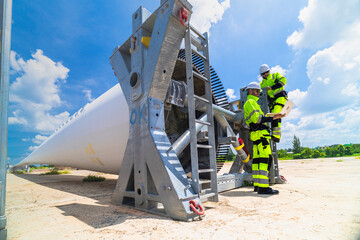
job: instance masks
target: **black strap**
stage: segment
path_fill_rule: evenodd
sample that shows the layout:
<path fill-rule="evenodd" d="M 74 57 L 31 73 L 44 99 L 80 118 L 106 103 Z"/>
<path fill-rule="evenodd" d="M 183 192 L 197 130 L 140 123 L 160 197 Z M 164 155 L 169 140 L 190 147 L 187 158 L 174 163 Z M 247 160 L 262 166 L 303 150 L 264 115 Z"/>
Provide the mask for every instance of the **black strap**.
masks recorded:
<path fill-rule="evenodd" d="M 287 98 L 287 92 L 286 91 L 282 91 L 280 92 L 276 94 L 275 94 L 273 99 L 275 100 L 280 97 L 284 97 Z"/>
<path fill-rule="evenodd" d="M 250 132 L 254 131 L 263 130 L 265 129 L 269 131 L 269 128 L 264 124 L 259 124 L 251 123 L 249 124 L 250 128 Z"/>

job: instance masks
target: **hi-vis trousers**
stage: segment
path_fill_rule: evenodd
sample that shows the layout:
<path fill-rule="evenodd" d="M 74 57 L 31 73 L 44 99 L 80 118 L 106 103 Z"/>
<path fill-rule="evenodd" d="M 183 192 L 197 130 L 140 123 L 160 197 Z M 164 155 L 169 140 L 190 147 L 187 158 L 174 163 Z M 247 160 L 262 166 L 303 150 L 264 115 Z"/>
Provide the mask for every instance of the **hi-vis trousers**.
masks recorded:
<path fill-rule="evenodd" d="M 270 105 L 270 109 L 271 113 L 280 113 L 284 106 L 286 102 L 287 101 L 285 97 L 279 97 L 275 100 L 273 100 L 273 101 Z M 273 120 L 271 124 L 272 132 L 272 138 L 278 140 L 275 142 L 280 142 L 281 136 L 281 119 L 275 119 L 277 120 Z"/>
<path fill-rule="evenodd" d="M 266 137 L 262 137 L 258 140 L 253 142 L 253 160 L 252 167 L 254 186 L 256 186 L 264 188 L 269 187 L 269 179 L 268 177 L 271 164 L 272 160 L 271 148 L 270 146 L 269 139 L 265 138 Z"/>

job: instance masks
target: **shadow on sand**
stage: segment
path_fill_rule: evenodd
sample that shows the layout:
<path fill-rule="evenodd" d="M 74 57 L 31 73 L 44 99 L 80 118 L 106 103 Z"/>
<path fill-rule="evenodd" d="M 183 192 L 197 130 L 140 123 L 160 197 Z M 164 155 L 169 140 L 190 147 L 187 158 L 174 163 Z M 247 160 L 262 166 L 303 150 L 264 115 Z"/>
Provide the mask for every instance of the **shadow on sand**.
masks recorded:
<path fill-rule="evenodd" d="M 80 196 L 80 198 L 75 197 L 63 201 L 73 201 L 69 204 L 54 204 L 54 206 L 63 211 L 63 216 L 71 216 L 76 218 L 94 228 L 101 228 L 119 224 L 129 219 L 147 218 L 156 219 L 165 219 L 163 217 L 141 211 L 129 206 L 118 206 L 111 203 L 111 197 L 117 183 L 117 179 L 107 179 L 102 182 L 83 182 L 82 180 L 85 176 L 75 175 L 50 175 L 28 174 L 20 174 L 16 176 L 27 180 L 45 187 Z M 84 201 L 82 197 L 95 200 L 95 204 L 86 204 L 80 202 Z"/>

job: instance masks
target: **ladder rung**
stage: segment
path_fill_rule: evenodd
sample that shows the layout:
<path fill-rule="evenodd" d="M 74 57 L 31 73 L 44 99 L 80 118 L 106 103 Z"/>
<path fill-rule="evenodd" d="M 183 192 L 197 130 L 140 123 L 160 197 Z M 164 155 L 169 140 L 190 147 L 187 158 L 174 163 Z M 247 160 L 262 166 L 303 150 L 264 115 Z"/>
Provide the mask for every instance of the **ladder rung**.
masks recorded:
<path fill-rule="evenodd" d="M 192 35 L 191 36 L 191 42 L 198 50 L 202 50 L 203 48 L 202 43 L 201 45 L 201 40 Z"/>
<path fill-rule="evenodd" d="M 200 74 L 196 72 L 193 71 L 193 75 L 202 80 L 206 82 L 208 82 L 208 79 Z"/>
<path fill-rule="evenodd" d="M 209 126 L 211 126 L 211 123 L 204 121 L 198 120 L 200 119 L 195 119 L 195 122 L 201 124 Z"/>
<path fill-rule="evenodd" d="M 209 199 L 209 198 L 214 196 L 217 194 L 215 193 L 207 193 L 209 194 L 200 195 L 200 199 L 201 201 L 205 201 Z"/>
<path fill-rule="evenodd" d="M 201 169 L 197 171 L 199 172 L 197 173 L 207 173 L 212 172 L 215 170 L 213 169 Z"/>
<path fill-rule="evenodd" d="M 210 145 L 197 144 L 198 149 L 199 148 L 212 149 L 212 146 Z"/>
<path fill-rule="evenodd" d="M 206 40 L 206 38 L 196 29 L 191 25 L 190 26 L 191 31 L 195 33 L 197 35 L 204 40 Z"/>
<path fill-rule="evenodd" d="M 199 184 L 202 184 L 211 183 L 211 180 L 205 179 L 200 179 L 199 182 Z"/>
<path fill-rule="evenodd" d="M 209 100 L 206 99 L 196 95 L 194 95 L 194 98 L 198 100 L 202 101 L 206 103 L 210 103 Z"/>
<path fill-rule="evenodd" d="M 194 49 L 192 49 L 193 54 L 194 53 L 205 61 L 208 59 L 205 57 L 205 56 Z"/>

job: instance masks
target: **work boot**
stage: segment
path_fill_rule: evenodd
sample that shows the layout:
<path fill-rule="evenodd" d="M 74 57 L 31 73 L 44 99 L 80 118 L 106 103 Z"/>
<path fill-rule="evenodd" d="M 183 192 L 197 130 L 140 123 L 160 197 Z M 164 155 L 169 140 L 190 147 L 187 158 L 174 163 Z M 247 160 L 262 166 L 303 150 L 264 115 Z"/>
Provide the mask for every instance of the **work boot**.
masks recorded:
<path fill-rule="evenodd" d="M 258 192 L 258 186 L 254 186 L 254 192 Z"/>
<path fill-rule="evenodd" d="M 259 187 L 258 190 L 258 194 L 267 194 L 272 195 L 279 194 L 279 191 L 277 190 L 273 190 L 272 188 L 268 187 L 267 188 Z"/>

